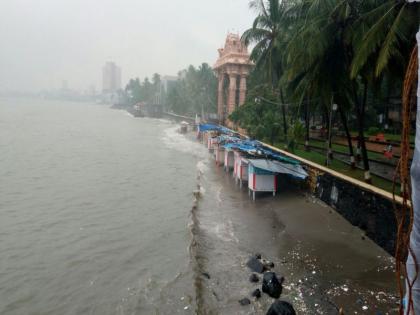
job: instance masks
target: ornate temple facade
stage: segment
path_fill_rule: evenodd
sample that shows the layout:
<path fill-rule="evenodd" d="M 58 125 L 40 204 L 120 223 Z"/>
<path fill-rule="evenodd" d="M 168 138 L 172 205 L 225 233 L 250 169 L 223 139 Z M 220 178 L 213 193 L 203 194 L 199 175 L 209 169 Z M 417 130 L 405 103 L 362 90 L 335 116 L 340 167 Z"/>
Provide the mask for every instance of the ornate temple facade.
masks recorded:
<path fill-rule="evenodd" d="M 247 85 L 247 79 L 252 63 L 246 46 L 241 41 L 239 35 L 230 33 L 227 36 L 224 48 L 218 49 L 219 57 L 213 67 L 218 77 L 218 113 L 219 123 L 233 126 L 226 118 L 234 111 L 236 107 L 242 105 L 245 101 Z"/>

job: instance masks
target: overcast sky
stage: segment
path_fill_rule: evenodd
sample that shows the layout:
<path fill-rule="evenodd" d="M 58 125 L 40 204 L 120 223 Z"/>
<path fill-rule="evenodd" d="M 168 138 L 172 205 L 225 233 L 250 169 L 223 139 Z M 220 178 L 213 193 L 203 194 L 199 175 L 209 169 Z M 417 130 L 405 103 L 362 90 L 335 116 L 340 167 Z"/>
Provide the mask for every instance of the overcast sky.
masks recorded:
<path fill-rule="evenodd" d="M 93 83 L 97 89 L 101 89 L 101 69 L 105 61 L 112 60 L 122 67 L 122 80 L 124 85 L 129 78 L 150 76 L 155 72 L 162 74 L 173 74 L 190 64 L 198 65 L 202 62 L 213 64 L 217 57 L 217 49 L 223 44 L 227 31 L 242 32 L 252 25 L 254 13 L 248 7 L 249 0 L 50 0 L 0 0 L 0 89 L 31 90 L 60 88 L 63 80 L 67 80 L 70 88 L 85 89 Z"/>

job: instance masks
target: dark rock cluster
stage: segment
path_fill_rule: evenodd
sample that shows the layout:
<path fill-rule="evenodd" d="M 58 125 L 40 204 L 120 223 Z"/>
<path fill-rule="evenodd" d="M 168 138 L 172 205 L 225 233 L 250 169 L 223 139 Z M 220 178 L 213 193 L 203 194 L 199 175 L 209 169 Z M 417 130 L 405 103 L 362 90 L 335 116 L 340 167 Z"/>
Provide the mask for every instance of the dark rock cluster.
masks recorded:
<path fill-rule="evenodd" d="M 253 272 L 248 279 L 252 283 L 257 283 L 261 280 L 258 274 L 262 274 L 262 281 L 261 290 L 258 288 L 251 292 L 251 296 L 257 299 L 261 298 L 262 292 L 277 300 L 272 304 L 267 312 L 267 315 L 296 315 L 295 311 L 292 305 L 288 302 L 280 300 L 279 299 L 282 293 L 283 287 L 284 277 L 278 277 L 273 270 L 274 266 L 273 262 L 263 259 L 261 254 L 255 254 L 249 258 L 246 264 L 249 269 Z M 248 298 L 244 298 L 238 301 L 242 305 L 248 305 L 252 303 Z"/>
<path fill-rule="evenodd" d="M 266 293 L 267 294 L 271 297 L 277 299 L 279 298 L 282 292 L 282 283 L 284 279 L 283 276 L 280 281 L 277 277 L 275 272 L 265 272 L 263 276 L 262 288 L 262 292 Z"/>

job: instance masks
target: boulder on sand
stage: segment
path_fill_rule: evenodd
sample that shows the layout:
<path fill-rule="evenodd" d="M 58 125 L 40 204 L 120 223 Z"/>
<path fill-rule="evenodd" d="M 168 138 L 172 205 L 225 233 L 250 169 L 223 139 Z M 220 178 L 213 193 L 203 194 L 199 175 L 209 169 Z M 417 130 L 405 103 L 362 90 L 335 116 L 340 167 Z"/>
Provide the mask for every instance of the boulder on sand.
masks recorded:
<path fill-rule="evenodd" d="M 271 268 L 274 268 L 274 263 L 270 261 L 266 261 L 266 265 Z"/>
<path fill-rule="evenodd" d="M 242 306 L 243 306 L 251 304 L 251 302 L 248 298 L 244 298 L 238 301 Z"/>
<path fill-rule="evenodd" d="M 264 266 L 260 260 L 255 257 L 252 257 L 248 260 L 247 265 L 252 271 L 259 273 L 263 273 L 264 269 Z"/>
<path fill-rule="evenodd" d="M 266 315 L 296 315 L 296 313 L 293 307 L 290 303 L 283 301 L 277 300 L 271 305 Z"/>
<path fill-rule="evenodd" d="M 250 282 L 255 283 L 259 282 L 259 278 L 257 274 L 253 273 L 252 273 L 249 279 Z"/>
<path fill-rule="evenodd" d="M 269 271 L 274 268 L 274 263 L 270 261 L 263 259 L 262 262 L 263 265 L 265 270 Z"/>
<path fill-rule="evenodd" d="M 285 278 L 281 278 L 279 282 L 279 280 L 274 272 L 265 272 L 263 276 L 262 289 L 263 292 L 274 298 L 279 298 L 282 292 L 282 283 L 284 279 Z"/>
<path fill-rule="evenodd" d="M 256 298 L 259 299 L 261 297 L 261 293 L 260 289 L 255 289 L 252 293 L 251 295 Z"/>

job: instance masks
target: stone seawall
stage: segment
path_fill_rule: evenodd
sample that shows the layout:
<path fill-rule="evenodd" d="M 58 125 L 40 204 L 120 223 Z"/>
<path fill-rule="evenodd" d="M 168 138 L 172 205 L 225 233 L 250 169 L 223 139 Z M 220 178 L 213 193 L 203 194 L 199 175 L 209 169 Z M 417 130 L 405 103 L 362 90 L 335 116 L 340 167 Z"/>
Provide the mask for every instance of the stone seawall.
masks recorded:
<path fill-rule="evenodd" d="M 395 249 L 395 244 L 397 229 L 392 194 L 373 186 L 337 172 L 315 163 L 294 155 L 286 151 L 267 145 L 272 149 L 300 161 L 304 165 L 308 172 L 309 176 L 307 183 L 308 189 L 318 198 L 333 208 L 353 225 L 358 227 L 365 232 L 368 237 L 393 256 Z M 398 207 L 402 200 L 401 197 L 396 196 L 395 201 Z"/>
<path fill-rule="evenodd" d="M 365 190 L 351 183 L 327 173 L 317 174 L 315 192 L 315 196 L 333 208 L 345 218 L 353 225 L 365 231 L 366 235 L 389 253 L 393 255 L 395 250 L 396 228 L 396 221 L 394 213 L 393 202 L 380 195 Z"/>

